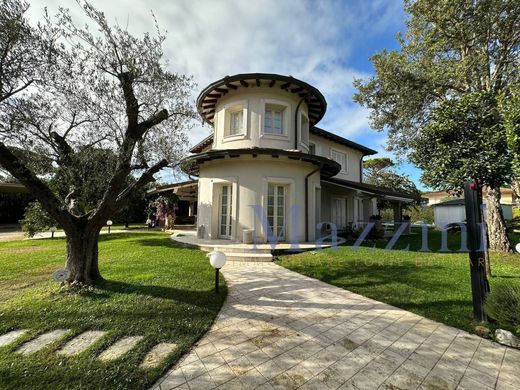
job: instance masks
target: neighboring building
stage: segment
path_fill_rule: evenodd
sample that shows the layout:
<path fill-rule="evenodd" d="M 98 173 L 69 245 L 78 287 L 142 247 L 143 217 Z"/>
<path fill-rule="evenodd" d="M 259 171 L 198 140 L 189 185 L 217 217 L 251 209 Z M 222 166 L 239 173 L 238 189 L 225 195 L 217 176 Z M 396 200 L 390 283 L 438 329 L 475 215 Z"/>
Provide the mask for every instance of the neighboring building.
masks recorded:
<path fill-rule="evenodd" d="M 445 191 L 435 191 L 431 192 L 427 192 L 422 195 L 422 197 L 428 199 L 428 206 L 429 206 L 448 200 L 456 199 L 460 199 L 461 197 L 452 196 L 451 194 Z M 513 204 L 517 201 L 514 198 L 513 192 L 511 188 L 501 187 L 501 202 L 507 204 Z"/>
<path fill-rule="evenodd" d="M 466 221 L 465 203 L 464 199 L 457 198 L 442 202 L 438 202 L 432 205 L 434 212 L 434 223 L 436 229 L 441 229 L 449 223 L 458 223 Z M 508 220 L 512 219 L 513 215 L 512 210 L 512 204 L 501 203 L 503 214 L 505 219 Z"/>
<path fill-rule="evenodd" d="M 256 73 L 229 76 L 208 85 L 197 98 L 197 108 L 203 119 L 213 127 L 214 133 L 191 149 L 193 154 L 184 160 L 183 169 L 190 175 L 198 176 L 197 226 L 200 239 L 226 239 L 242 242 L 244 235 L 254 234 L 256 242 L 265 242 L 269 235 L 262 220 L 266 220 L 279 241 L 312 241 L 329 231 L 333 222 L 340 230 L 367 221 L 370 216 L 377 213 L 376 198 L 384 198 L 394 203 L 396 222 L 401 220 L 401 204 L 413 201 L 412 195 L 381 188 L 362 183 L 363 156 L 376 154 L 372 150 L 315 126 L 326 112 L 326 100 L 317 89 L 306 83 L 289 76 Z M 175 184 L 168 189 L 177 190 Z"/>

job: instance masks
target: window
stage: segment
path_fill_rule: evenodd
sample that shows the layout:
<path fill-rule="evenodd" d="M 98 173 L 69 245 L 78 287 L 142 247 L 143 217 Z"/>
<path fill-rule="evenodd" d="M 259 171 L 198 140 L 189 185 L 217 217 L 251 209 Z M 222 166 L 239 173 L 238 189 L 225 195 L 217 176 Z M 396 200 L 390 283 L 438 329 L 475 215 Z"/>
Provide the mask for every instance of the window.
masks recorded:
<path fill-rule="evenodd" d="M 241 135 L 245 135 L 247 128 L 247 100 L 242 102 L 236 102 L 226 107 L 225 110 L 224 137 L 227 137 Z"/>
<path fill-rule="evenodd" d="M 243 111 L 241 110 L 239 111 L 231 112 L 230 115 L 230 128 L 229 135 L 233 135 L 240 134 L 242 133 L 243 125 Z"/>
<path fill-rule="evenodd" d="M 302 144 L 307 145 L 309 144 L 309 121 L 306 115 L 302 113 L 300 116 L 300 140 Z"/>
<path fill-rule="evenodd" d="M 346 154 L 333 149 L 331 151 L 331 159 L 335 161 L 341 165 L 341 171 L 343 172 L 347 172 L 347 165 Z"/>
<path fill-rule="evenodd" d="M 309 154 L 314 155 L 316 155 L 316 145 L 314 143 L 310 143 L 309 146 Z"/>
<path fill-rule="evenodd" d="M 267 134 L 284 135 L 285 131 L 283 123 L 284 123 L 284 115 L 285 107 L 278 105 L 268 104 L 265 106 L 264 127 L 264 133 Z"/>

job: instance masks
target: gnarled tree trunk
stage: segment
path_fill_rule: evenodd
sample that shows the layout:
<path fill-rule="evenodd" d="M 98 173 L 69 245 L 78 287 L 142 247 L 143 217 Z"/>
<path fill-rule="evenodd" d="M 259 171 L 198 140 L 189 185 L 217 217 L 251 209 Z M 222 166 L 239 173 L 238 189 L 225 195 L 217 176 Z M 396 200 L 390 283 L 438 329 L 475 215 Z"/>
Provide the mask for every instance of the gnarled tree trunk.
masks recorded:
<path fill-rule="evenodd" d="M 488 188 L 486 190 L 486 220 L 489 243 L 489 247 L 491 250 L 503 252 L 512 252 L 512 246 L 506 231 L 506 226 L 500 202 L 501 196 L 499 188 Z"/>
<path fill-rule="evenodd" d="M 86 284 L 91 285 L 98 281 L 102 280 L 98 265 L 98 249 L 99 229 L 95 229 L 86 227 L 82 227 L 67 233 L 67 255 L 66 268 L 69 273 L 67 281 L 71 284 Z"/>

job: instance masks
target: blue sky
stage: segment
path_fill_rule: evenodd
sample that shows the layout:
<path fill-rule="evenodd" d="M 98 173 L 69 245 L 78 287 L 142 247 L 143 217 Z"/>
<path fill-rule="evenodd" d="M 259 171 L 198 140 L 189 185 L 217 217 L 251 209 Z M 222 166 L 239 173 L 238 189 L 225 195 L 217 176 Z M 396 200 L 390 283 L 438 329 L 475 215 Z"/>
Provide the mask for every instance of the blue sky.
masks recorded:
<path fill-rule="evenodd" d="M 250 72 L 261 72 L 291 75 L 314 85 L 323 93 L 328 103 L 328 111 L 319 126 L 376 150 L 383 156 L 396 157 L 385 151 L 386 135 L 370 129 L 368 118 L 369 112 L 352 101 L 355 90 L 352 84 L 354 78 L 366 78 L 374 73 L 369 57 L 380 50 L 397 48 L 395 36 L 399 31 L 404 31 L 404 16 L 402 0 L 303 1 L 299 0 L 177 0 L 172 1 L 156 0 L 93 0 L 92 4 L 104 11 L 110 21 L 126 25 L 131 32 L 138 34 L 155 29 L 150 11 L 156 15 L 160 27 L 168 31 L 165 47 L 172 71 L 194 75 L 197 86 L 193 93 L 193 100 L 208 83 L 228 75 Z M 47 6 L 52 15 L 59 5 L 69 7 L 73 16 L 80 22 L 84 19 L 74 0 L 32 0 L 29 17 L 34 20 L 41 17 L 43 7 Z M 189 132 L 190 141 L 194 144 L 209 134 L 210 129 L 198 124 Z M 419 181 L 420 171 L 409 164 L 402 164 L 398 170 L 407 174 L 422 188 Z M 162 178 L 168 180 L 170 176 L 166 175 Z"/>

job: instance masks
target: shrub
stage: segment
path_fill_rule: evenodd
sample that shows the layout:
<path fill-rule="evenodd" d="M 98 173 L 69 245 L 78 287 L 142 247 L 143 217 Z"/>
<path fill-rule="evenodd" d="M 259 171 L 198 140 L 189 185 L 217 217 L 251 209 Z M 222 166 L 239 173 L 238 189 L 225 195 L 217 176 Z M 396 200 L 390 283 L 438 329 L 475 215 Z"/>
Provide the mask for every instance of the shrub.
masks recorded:
<path fill-rule="evenodd" d="M 512 233 L 515 231 L 520 230 L 520 216 L 517 216 L 510 220 L 506 220 L 506 228 L 508 232 L 508 233 Z"/>
<path fill-rule="evenodd" d="M 25 210 L 24 216 L 21 222 L 22 229 L 28 237 L 32 237 L 38 233 L 48 230 L 51 226 L 56 226 L 56 222 L 52 219 L 46 211 L 44 211 L 39 202 L 35 201 L 36 202 L 29 203 Z"/>
<path fill-rule="evenodd" d="M 497 321 L 498 325 L 503 328 L 520 334 L 520 286 L 506 286 L 504 285 L 495 287 L 489 294 L 485 302 L 485 310 L 490 317 Z"/>

